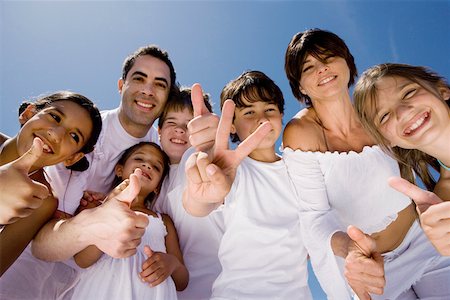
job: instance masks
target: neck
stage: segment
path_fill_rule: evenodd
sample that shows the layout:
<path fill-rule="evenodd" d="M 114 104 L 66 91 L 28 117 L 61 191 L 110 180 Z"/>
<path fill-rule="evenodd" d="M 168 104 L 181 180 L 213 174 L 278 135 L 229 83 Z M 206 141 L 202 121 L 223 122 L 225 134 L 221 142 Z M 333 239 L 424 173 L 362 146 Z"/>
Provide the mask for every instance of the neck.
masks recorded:
<path fill-rule="evenodd" d="M 421 148 L 423 149 L 418 149 L 434 157 L 442 162 L 445 166 L 450 167 L 450 146 L 448 142 L 449 140 L 450 142 L 450 125 L 449 125 L 446 131 L 437 138 L 431 143 L 423 147 Z"/>
<path fill-rule="evenodd" d="M 154 120 L 149 124 L 151 125 L 144 125 L 138 124 L 133 122 L 127 118 L 126 117 L 122 110 L 122 108 L 119 108 L 119 113 L 118 115 L 121 126 L 124 128 L 127 133 L 136 138 L 141 138 L 145 136 L 148 132 L 152 126 Z"/>
<path fill-rule="evenodd" d="M 280 157 L 278 156 L 273 148 L 269 149 L 257 149 L 253 151 L 253 152 L 249 154 L 249 157 L 257 161 L 271 163 L 280 160 Z"/>
<path fill-rule="evenodd" d="M 331 99 L 324 99 L 313 101 L 313 107 L 324 129 L 334 132 L 339 135 L 347 135 L 351 134 L 353 127 L 360 126 L 360 122 L 351 102 L 350 96 L 347 89 L 347 91 L 338 97 Z"/>

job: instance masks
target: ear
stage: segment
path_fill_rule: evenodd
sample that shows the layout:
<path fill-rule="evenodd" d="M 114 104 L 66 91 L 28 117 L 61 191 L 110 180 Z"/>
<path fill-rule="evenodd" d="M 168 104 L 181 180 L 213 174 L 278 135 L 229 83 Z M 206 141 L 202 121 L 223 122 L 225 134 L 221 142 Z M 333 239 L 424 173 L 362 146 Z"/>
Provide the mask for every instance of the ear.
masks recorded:
<path fill-rule="evenodd" d="M 450 89 L 447 87 L 439 87 L 439 92 L 442 97 L 445 101 L 448 101 L 450 98 Z"/>
<path fill-rule="evenodd" d="M 123 172 L 123 166 L 119 164 L 118 163 L 115 167 L 115 173 L 117 177 L 122 178 Z"/>
<path fill-rule="evenodd" d="M 23 125 L 37 113 L 35 104 L 29 104 L 23 112 L 19 115 L 19 119 L 20 125 Z"/>
<path fill-rule="evenodd" d="M 236 128 L 234 124 L 231 125 L 230 133 L 232 134 L 236 134 L 237 130 L 236 132 Z"/>
<path fill-rule="evenodd" d="M 122 93 L 123 83 L 124 85 L 124 81 L 121 77 L 118 81 L 118 89 L 119 93 Z"/>
<path fill-rule="evenodd" d="M 299 85 L 299 90 L 302 94 L 307 95 L 307 93 L 305 89 L 304 89 L 300 86 Z"/>
<path fill-rule="evenodd" d="M 68 158 L 64 161 L 64 164 L 67 168 L 67 166 L 71 166 L 77 162 L 84 157 L 85 154 L 81 152 L 77 152 Z"/>

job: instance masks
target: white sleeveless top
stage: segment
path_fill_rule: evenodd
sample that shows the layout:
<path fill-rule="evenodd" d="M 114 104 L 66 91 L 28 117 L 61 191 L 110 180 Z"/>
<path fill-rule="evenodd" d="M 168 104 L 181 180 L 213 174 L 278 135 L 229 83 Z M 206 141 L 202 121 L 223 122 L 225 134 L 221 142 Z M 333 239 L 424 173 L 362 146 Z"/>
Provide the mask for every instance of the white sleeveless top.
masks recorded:
<path fill-rule="evenodd" d="M 150 287 L 148 283 L 142 282 L 138 275 L 142 270 L 142 265 L 147 258 L 143 251 L 145 245 L 149 245 L 152 250 L 158 252 L 166 252 L 165 241 L 165 237 L 167 234 L 166 228 L 161 218 L 148 215 L 149 224 L 135 255 L 127 258 L 116 259 L 104 254 L 95 264 L 88 268 L 80 271 L 80 278 L 73 292 L 72 299 L 115 299 L 119 300 L 126 299 L 144 299 L 148 300 L 153 299 L 176 299 L 176 289 L 173 281 L 170 276 L 162 283 L 154 287 Z"/>

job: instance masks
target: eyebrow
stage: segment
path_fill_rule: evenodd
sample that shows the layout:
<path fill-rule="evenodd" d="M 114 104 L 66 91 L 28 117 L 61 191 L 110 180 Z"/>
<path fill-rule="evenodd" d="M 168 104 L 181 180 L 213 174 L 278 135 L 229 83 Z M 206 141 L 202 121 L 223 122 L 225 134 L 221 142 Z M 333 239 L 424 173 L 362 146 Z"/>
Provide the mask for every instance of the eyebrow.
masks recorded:
<path fill-rule="evenodd" d="M 131 76 L 138 75 L 142 76 L 143 77 L 148 78 L 148 75 L 145 73 L 141 71 L 137 71 L 133 72 Z M 166 78 L 162 77 L 155 77 L 155 80 L 162 81 L 166 83 L 168 85 L 169 85 L 168 80 Z"/>

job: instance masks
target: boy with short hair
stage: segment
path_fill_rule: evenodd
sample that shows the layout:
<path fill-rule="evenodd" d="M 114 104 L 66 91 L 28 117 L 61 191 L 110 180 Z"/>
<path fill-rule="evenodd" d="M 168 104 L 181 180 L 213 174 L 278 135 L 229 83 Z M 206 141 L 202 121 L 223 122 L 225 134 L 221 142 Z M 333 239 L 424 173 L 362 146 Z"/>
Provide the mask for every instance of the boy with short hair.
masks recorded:
<path fill-rule="evenodd" d="M 183 197 L 184 206 L 189 213 L 199 216 L 208 215 L 220 206 L 224 220 L 224 234 L 219 247 L 219 259 L 223 269 L 213 286 L 212 299 L 312 299 L 307 280 L 307 254 L 300 235 L 299 205 L 295 190 L 289 178 L 284 162 L 275 150 L 275 144 L 281 132 L 284 103 L 282 92 L 275 83 L 262 72 L 248 71 L 226 85 L 221 94 L 222 114 L 211 159 L 203 152 L 192 154 L 186 164 L 187 184 Z M 230 133 L 234 141 L 241 141 L 236 150 L 228 150 L 228 137 Z"/>
<path fill-rule="evenodd" d="M 197 218 L 187 214 L 182 205 L 182 191 L 186 180 L 183 167 L 187 158 L 194 150 L 188 150 L 191 146 L 189 138 L 188 124 L 194 116 L 194 110 L 191 98 L 192 89 L 185 87 L 180 89 L 179 96 L 169 99 L 158 123 L 158 130 L 160 137 L 160 144 L 169 157 L 170 161 L 170 170 L 162 185 L 160 195 L 155 204 L 155 210 L 170 215 L 176 227 L 185 264 L 190 274 L 188 287 L 183 291 L 177 292 L 178 298 L 186 300 L 209 299 L 211 295 L 211 288 L 221 269 L 217 253 L 220 240 L 222 234 L 217 224 L 220 220 L 220 212 L 204 218 Z M 201 93 L 203 97 L 204 106 L 208 111 L 212 112 L 208 94 Z M 199 89 L 199 85 L 192 88 Z M 187 151 L 183 161 L 183 155 Z"/>

